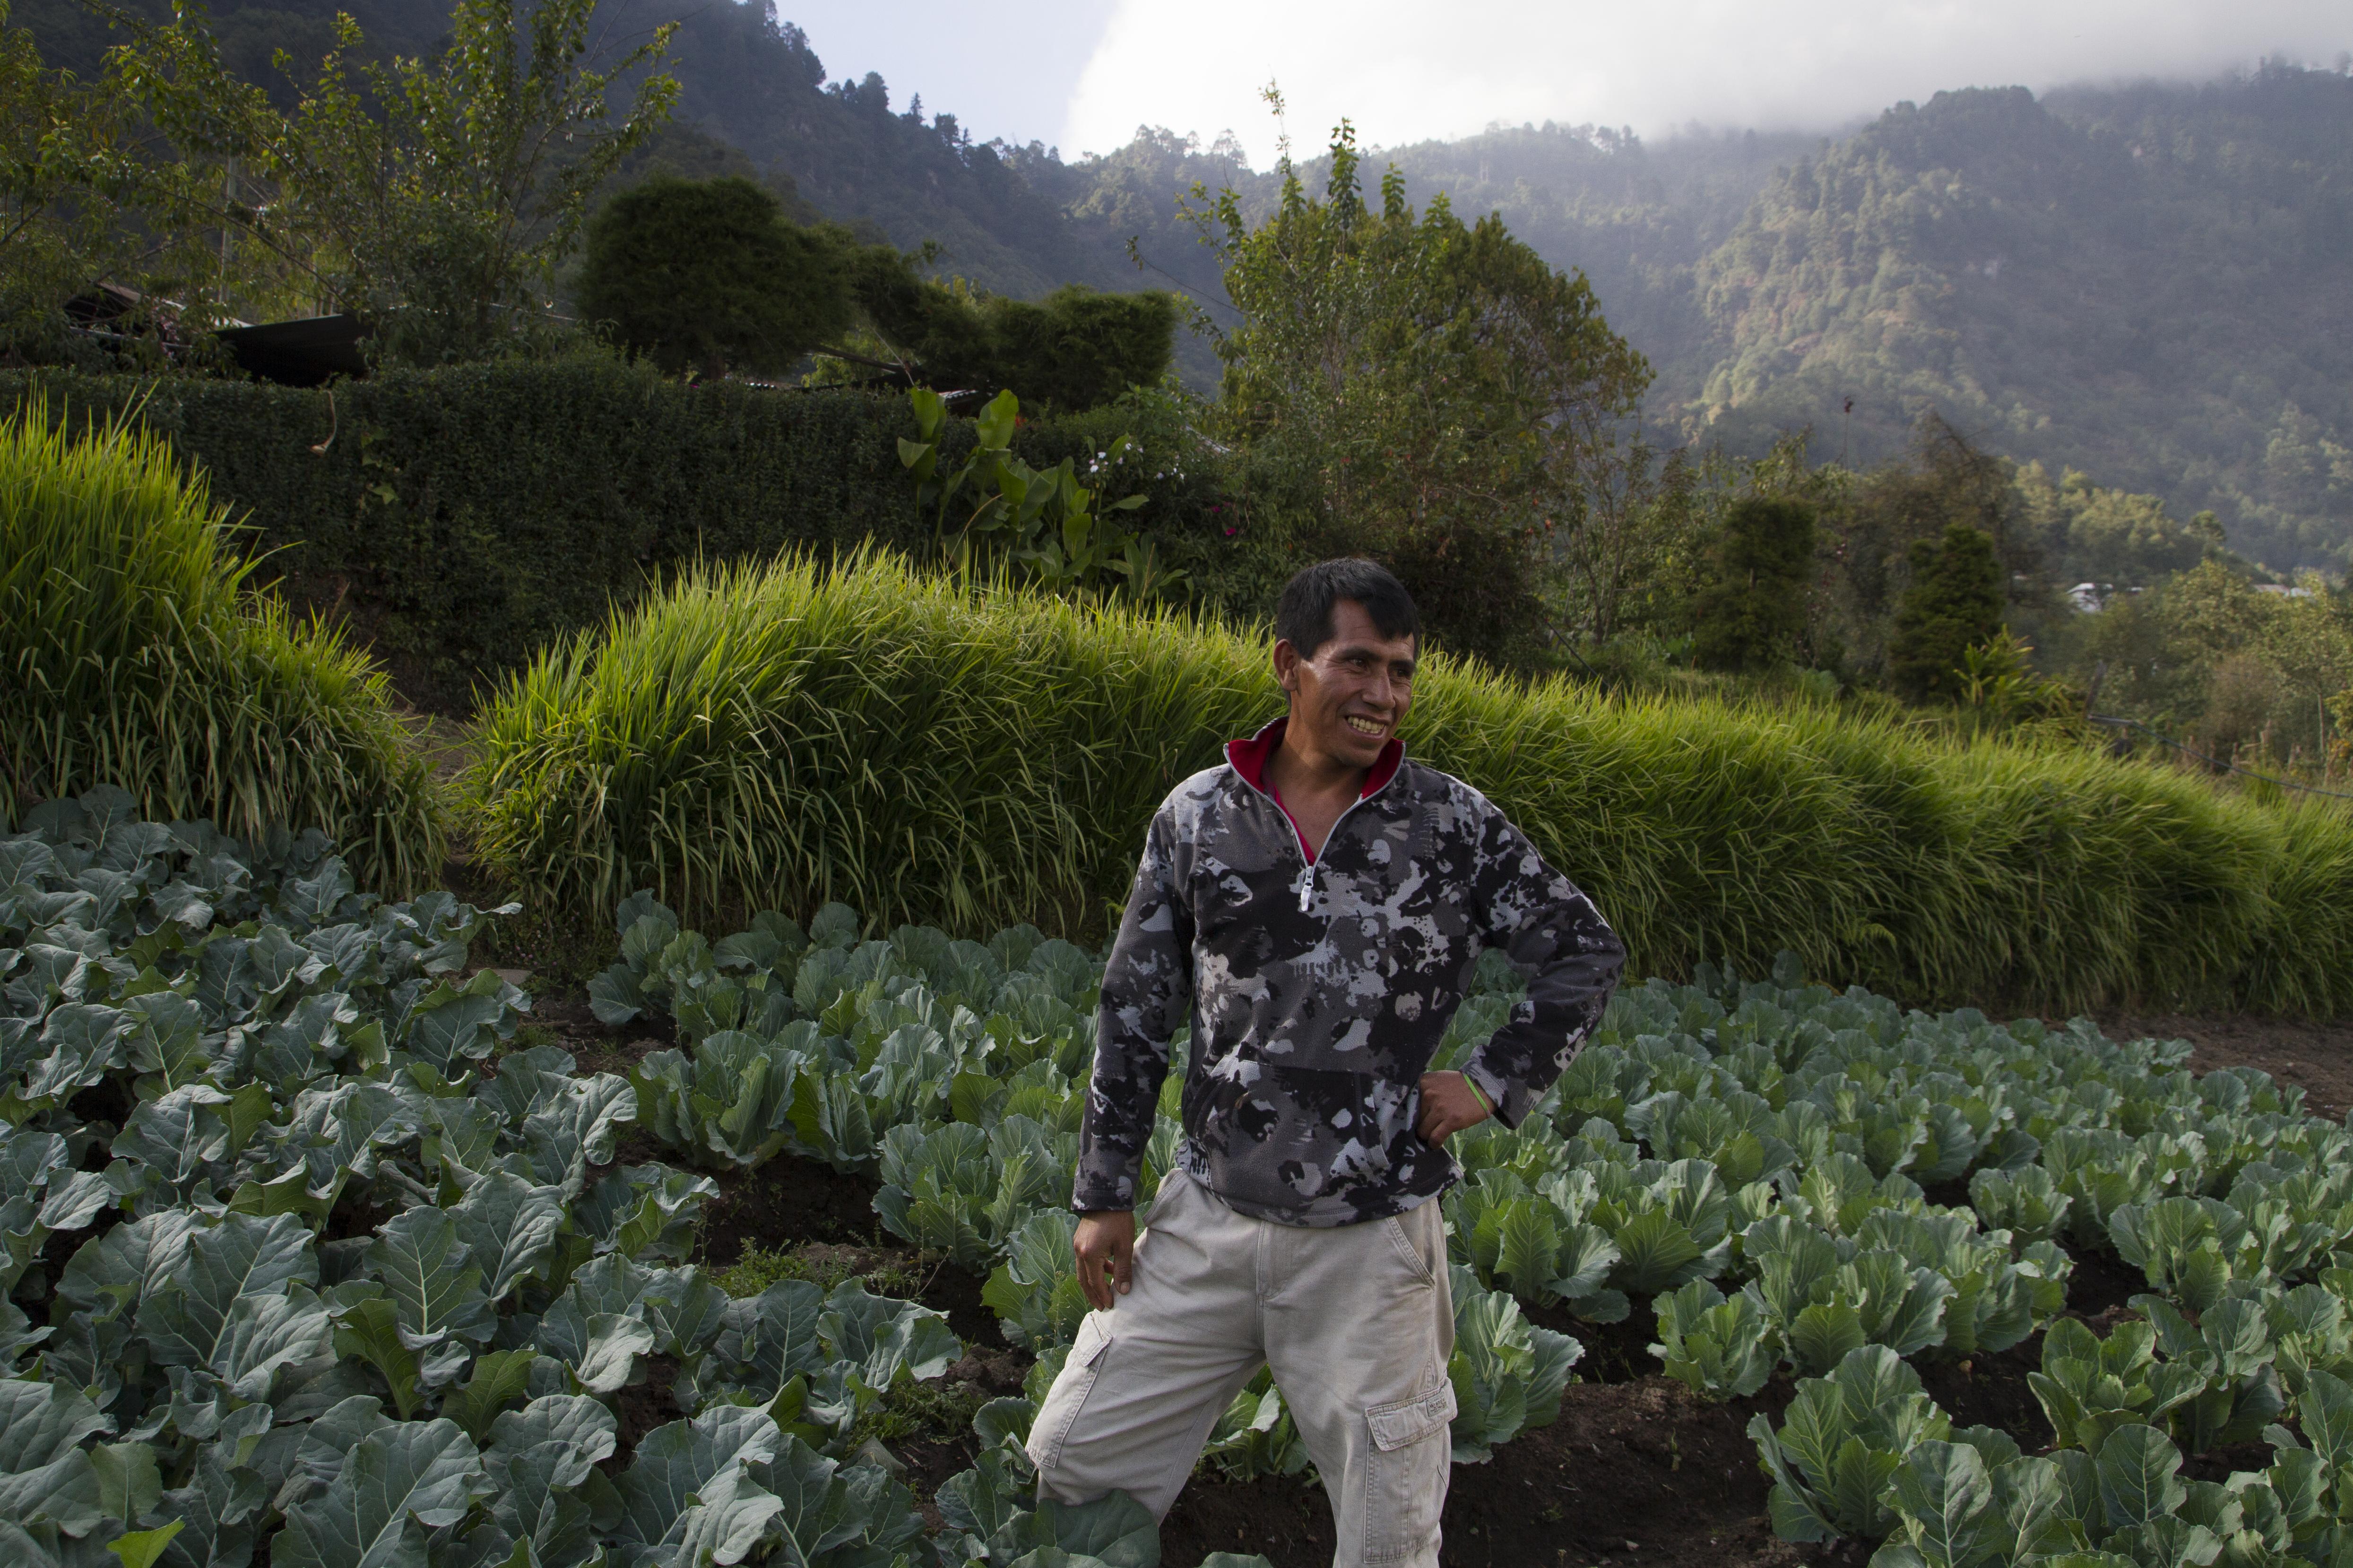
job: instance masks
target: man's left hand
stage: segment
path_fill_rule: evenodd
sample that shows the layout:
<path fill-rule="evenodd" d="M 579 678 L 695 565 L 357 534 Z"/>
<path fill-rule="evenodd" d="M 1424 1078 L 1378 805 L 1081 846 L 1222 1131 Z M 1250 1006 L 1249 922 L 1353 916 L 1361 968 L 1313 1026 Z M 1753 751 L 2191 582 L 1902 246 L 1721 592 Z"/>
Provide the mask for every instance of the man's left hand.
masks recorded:
<path fill-rule="evenodd" d="M 1439 1147 L 1453 1133 L 1487 1120 L 1491 1112 L 1460 1071 L 1426 1072 L 1419 1080 L 1420 1112 L 1416 1130 L 1425 1142 Z"/>

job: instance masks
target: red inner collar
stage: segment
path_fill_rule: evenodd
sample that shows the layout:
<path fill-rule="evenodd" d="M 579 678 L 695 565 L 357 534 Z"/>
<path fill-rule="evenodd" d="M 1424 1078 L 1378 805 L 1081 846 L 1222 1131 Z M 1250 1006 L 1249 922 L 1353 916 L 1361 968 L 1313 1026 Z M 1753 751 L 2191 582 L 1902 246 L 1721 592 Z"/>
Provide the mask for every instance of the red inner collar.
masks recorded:
<path fill-rule="evenodd" d="M 1308 862 L 1315 860 L 1315 848 L 1308 844 L 1296 821 L 1266 778 L 1267 764 L 1287 729 L 1287 716 L 1277 718 L 1250 737 L 1229 741 L 1224 750 L 1229 763 L 1249 785 L 1271 798 L 1291 823 Z M 1358 799 L 1368 799 L 1389 783 L 1401 766 L 1404 752 L 1401 741 L 1393 738 L 1386 743 L 1373 765 L 1367 771 Z"/>

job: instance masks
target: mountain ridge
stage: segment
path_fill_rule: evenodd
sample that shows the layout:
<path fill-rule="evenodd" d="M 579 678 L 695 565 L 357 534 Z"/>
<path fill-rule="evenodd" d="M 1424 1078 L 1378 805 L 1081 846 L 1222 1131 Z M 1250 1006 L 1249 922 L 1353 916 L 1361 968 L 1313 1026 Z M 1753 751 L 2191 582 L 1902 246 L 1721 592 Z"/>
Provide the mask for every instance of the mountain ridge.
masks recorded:
<path fill-rule="evenodd" d="M 1443 192 L 1466 216 L 1493 211 L 1551 262 L 1586 271 L 1610 321 L 1657 369 L 1650 417 L 1685 437 L 1752 452 L 1795 426 L 1814 428 L 1817 455 L 1868 463 L 1899 451 L 1918 415 L 1931 406 L 1993 450 L 2162 497 L 2179 514 L 2215 510 L 2239 552 L 2277 569 L 2353 564 L 2353 76 L 2272 65 L 2210 83 L 1958 89 L 1896 106 L 1842 136 L 1729 132 L 1649 142 L 1601 128 L 1528 125 L 1372 152 L 1399 169 L 1417 205 Z M 1000 292 L 1032 298 L 1060 285 L 1181 288 L 1215 324 L 1231 322 L 1212 262 L 1177 211 L 1185 191 L 1231 183 L 1251 211 L 1271 207 L 1280 176 L 1243 165 L 1235 151 L 1147 126 L 1116 152 L 1067 162 L 1041 145 L 978 142 L 952 114 L 898 109 L 880 75 L 832 79 L 804 32 L 761 4 L 607 0 L 599 20 L 620 37 L 675 16 L 681 132 L 653 156 L 690 168 L 735 157 L 814 211 L 910 246 L 936 241 L 944 270 Z M 223 0 L 215 19 L 234 58 L 254 59 L 258 38 L 285 36 L 299 57 L 341 7 L 387 46 L 416 53 L 438 34 L 438 0 Z M 16 14 L 59 63 L 95 64 L 90 21 L 68 0 L 18 0 Z M 1195 386 L 1213 385 L 1218 367 L 1205 340 L 1187 338 L 1179 364 Z"/>

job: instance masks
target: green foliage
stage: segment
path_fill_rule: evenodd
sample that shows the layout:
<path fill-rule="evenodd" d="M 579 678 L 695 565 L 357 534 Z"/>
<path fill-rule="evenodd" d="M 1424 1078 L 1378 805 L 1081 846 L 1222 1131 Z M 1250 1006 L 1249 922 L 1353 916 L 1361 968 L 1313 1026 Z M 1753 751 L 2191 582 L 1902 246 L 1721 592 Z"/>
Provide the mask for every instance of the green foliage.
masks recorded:
<path fill-rule="evenodd" d="M 210 493 L 235 510 L 294 598 L 359 619 L 379 654 L 399 662 L 409 694 L 463 710 L 472 683 L 636 601 L 688 563 L 769 556 L 794 545 L 828 552 L 871 542 L 928 556 L 932 520 L 919 515 L 895 443 L 913 432 L 904 401 L 845 391 L 789 396 L 726 382 L 688 388 L 603 359 L 574 359 L 379 374 L 326 393 L 236 382 L 0 373 L 0 408 L 42 405 L 126 419 L 167 438 L 181 459 L 206 469 Z M 1279 536 L 1220 526 L 1219 466 L 1171 399 L 1018 428 L 1013 455 L 1042 470 L 1071 458 L 1103 504 L 1145 495 L 1133 521 L 1161 572 L 1185 571 L 1196 599 L 1245 616 L 1269 613 L 1290 563 Z M 961 462 L 972 427 L 959 419 L 942 433 L 945 461 Z M 1117 460 L 1097 462 L 1128 429 L 1137 442 Z"/>
<path fill-rule="evenodd" d="M 2000 633 L 2004 598 L 2001 573 L 1990 536 L 1964 523 L 1947 526 L 1940 542 L 1916 541 L 1910 552 L 1911 583 L 1903 595 L 1888 654 L 1888 678 L 1900 693 L 1915 701 L 1956 699 L 1964 678 L 1961 668 L 1969 650 L 1983 647 Z"/>
<path fill-rule="evenodd" d="M 1646 363 L 1607 327 L 1587 280 L 1555 270 L 1492 215 L 1466 226 L 1441 195 L 1416 216 L 1394 168 L 1384 177 L 1377 208 L 1364 198 L 1353 132 L 1345 121 L 1335 138 L 1324 199 L 1313 199 L 1286 155 L 1274 212 L 1259 222 L 1230 185 L 1194 215 L 1243 322 L 1222 336 L 1225 422 L 1269 476 L 1268 506 L 1295 510 L 1319 542 L 1383 558 L 1412 586 L 1431 637 L 1448 647 L 1493 658 L 1529 659 L 1554 568 L 1546 535 L 1574 508 L 1584 435 L 1630 414 L 1650 377 Z"/>
<path fill-rule="evenodd" d="M 27 834 L 0 840 L 0 1215 L 17 1295 L 50 1298 L 50 1323 L 34 1332 L 14 1302 L 0 1306 L 0 1498 L 12 1552 L 137 1564 L 269 1559 L 324 1568 L 424 1562 L 425 1530 L 451 1530 L 499 1562 L 678 1561 L 681 1542 L 738 1558 L 767 1552 L 820 1568 L 887 1561 L 923 1528 L 912 1497 L 877 1467 L 834 1458 L 926 1400 L 913 1392 L 963 1354 L 940 1313 L 842 1283 L 828 1292 L 795 1279 L 733 1301 L 682 1259 L 712 1184 L 659 1165 L 617 1165 L 616 1144 L 635 1107 L 628 1085 L 547 1046 L 505 1053 L 491 1079 L 480 1070 L 530 1003 L 490 971 L 464 979 L 483 914 L 438 891 L 400 905 L 364 895 L 317 834 L 247 849 L 206 824 L 140 822 L 117 791 L 38 807 Z M 668 1399 L 692 1415 L 640 1435 L 615 1465 L 622 1434 L 609 1405 L 649 1379 L 656 1357 L 677 1368 Z M 119 1124 L 87 1121 L 71 1103 L 87 1089 L 129 1110 Z"/>
<path fill-rule="evenodd" d="M 1012 455 L 1009 445 L 1018 418 L 1018 400 L 1011 391 L 1000 392 L 976 419 L 976 444 L 960 467 L 945 472 L 940 467 L 947 416 L 944 398 L 921 387 L 909 394 L 919 437 L 900 441 L 901 458 L 916 480 L 919 504 L 934 513 L 935 539 L 961 578 L 1005 574 L 1008 564 L 1019 567 L 1026 579 L 1051 592 L 1092 589 L 1106 573 L 1123 575 L 1141 597 L 1179 587 L 1186 574 L 1160 568 L 1150 549 L 1103 514 L 1136 510 L 1145 503 L 1139 494 L 1098 508 L 1095 490 L 1077 482 L 1075 459 L 1067 457 L 1054 468 L 1039 472 Z M 1130 442 L 1122 435 L 1101 458 L 1107 462 L 1124 456 Z"/>
<path fill-rule="evenodd" d="M 0 425 L 0 720 L 7 738 L 0 822 L 38 799 L 109 785 L 126 789 L 156 819 L 212 817 L 248 839 L 288 822 L 343 837 L 368 878 L 412 889 L 439 871 L 448 816 L 438 788 L 391 707 L 384 675 L 335 631 L 295 621 L 279 603 L 250 592 L 251 565 L 237 558 L 229 519 L 201 479 L 185 479 L 160 438 L 117 424 L 78 432 L 37 405 Z"/>
<path fill-rule="evenodd" d="M 117 58 L 158 129 L 182 155 L 221 154 L 237 161 L 240 199 L 224 199 L 262 274 L 313 302 L 322 300 L 367 319 L 371 353 L 382 363 L 426 365 L 472 361 L 539 347 L 559 333 L 548 314 L 554 269 L 577 243 L 589 196 L 670 111 L 678 84 L 659 70 L 673 26 L 590 71 L 592 0 L 535 0 L 521 8 L 498 0 L 455 0 L 436 58 L 367 58 L 357 23 L 339 17 L 332 48 L 287 111 L 231 72 L 211 34 L 186 16 L 151 28 L 121 13 L 134 37 Z"/>
<path fill-rule="evenodd" d="M 1572 1337 L 1526 1323 L 1511 1295 L 1481 1289 L 1474 1276 L 1454 1265 L 1455 1346 L 1447 1367 L 1456 1409 L 1451 1427 L 1455 1462 L 1485 1462 L 1494 1446 L 1510 1441 L 1525 1429 L 1550 1425 L 1556 1416 L 1562 1391 L 1584 1347 Z"/>
<path fill-rule="evenodd" d="M 611 197 L 587 224 L 586 252 L 573 289 L 579 309 L 591 319 L 610 324 L 617 341 L 672 375 L 691 368 L 714 380 L 731 366 L 770 375 L 788 368 L 813 348 L 839 338 L 851 321 L 851 308 L 839 259 L 839 241 L 828 232 L 790 223 L 774 195 L 739 176 L 699 182 L 662 177 L 649 179 Z"/>
<path fill-rule="evenodd" d="M 1296 1476 L 1307 1469 L 1310 1462 L 1304 1445 L 1269 1371 L 1261 1370 L 1237 1395 L 1219 1419 L 1203 1451 L 1203 1459 L 1229 1481 L 1246 1483 L 1265 1477 Z"/>
<path fill-rule="evenodd" d="M 1134 844 L 1165 792 L 1276 709 L 1261 645 L 1239 634 L 1149 611 L 967 592 L 874 557 L 828 573 L 807 562 L 699 574 L 596 638 L 548 654 L 502 689 L 486 714 L 471 787 L 482 805 L 481 850 L 538 896 L 596 907 L 646 884 L 681 908 L 803 908 L 838 899 L 884 922 L 923 919 L 969 930 L 1019 919 L 1087 936 L 1132 875 Z M 2353 987 L 2353 840 L 2336 813 L 2263 808 L 2174 773 L 2090 756 L 1981 746 L 1963 751 L 1820 712 L 1601 699 L 1567 684 L 1520 685 L 1433 658 L 1420 680 L 1407 743 L 1494 797 L 1608 912 L 1642 965 L 1683 973 L 1706 951 L 1762 970 L 1786 946 L 1814 973 L 1841 973 L 1912 997 L 2010 994 L 2065 1009 L 2125 995 L 2241 998 L 2254 1007 L 2333 1014 Z M 1888 1137 L 1949 1139 L 1925 1099 L 1889 1124 Z"/>
<path fill-rule="evenodd" d="M 1799 501 L 1751 499 L 1734 503 L 1724 519 L 1712 565 L 1712 581 L 1694 603 L 1694 659 L 1704 668 L 1736 671 L 1766 668 L 1790 657 L 1804 627 L 1816 536 L 1816 510 Z"/>
<path fill-rule="evenodd" d="M 0 5 L 0 347 L 16 360 L 159 368 L 166 362 L 163 332 L 210 326 L 231 314 L 223 296 L 219 246 L 202 228 L 223 194 L 219 171 L 172 157 L 152 145 L 132 79 L 119 60 L 93 60 L 79 74 L 54 69 L 55 32 Z M 132 291 L 98 337 L 74 333 L 65 306 L 100 279 Z"/>
<path fill-rule="evenodd" d="M 1942 1440 L 1949 1432 L 1949 1421 L 1923 1390 L 1917 1374 L 1884 1345 L 1864 1345 L 1848 1352 L 1828 1375 L 1802 1380 L 1778 1432 L 1767 1415 L 1753 1416 L 1748 1428 L 1773 1483 L 1768 1505 L 1776 1533 L 1791 1542 L 1825 1542 L 1851 1536 L 1874 1541 L 1889 1533 L 1896 1519 L 1884 1492 L 1904 1459 L 1917 1445 Z"/>
<path fill-rule="evenodd" d="M 1065 285 L 1035 302 L 993 297 L 985 307 L 992 331 L 997 374 L 1005 384 L 1049 411 L 1080 411 L 1108 404 L 1134 386 L 1155 387 L 1169 370 L 1179 313 L 1176 300 L 1167 292 L 1101 293 L 1079 285 Z"/>
<path fill-rule="evenodd" d="M 1173 297 L 1158 292 L 1105 294 L 1071 283 L 1032 303 L 978 292 L 967 286 L 928 281 L 919 275 L 923 258 L 871 246 L 849 259 L 846 274 L 849 288 L 870 325 L 892 356 L 913 364 L 932 387 L 987 392 L 1005 389 L 1050 410 L 1078 411 L 1112 401 L 1133 386 L 1156 386 L 1168 369 L 1178 313 Z"/>
<path fill-rule="evenodd" d="M 1757 1299 L 1745 1291 L 1729 1299 L 1706 1281 L 1694 1280 L 1657 1299 L 1659 1342 L 1650 1348 L 1663 1362 L 1666 1373 L 1711 1398 L 1743 1397 L 1757 1393 L 1779 1363 L 1781 1348 L 1778 1338 L 1765 1320 Z"/>

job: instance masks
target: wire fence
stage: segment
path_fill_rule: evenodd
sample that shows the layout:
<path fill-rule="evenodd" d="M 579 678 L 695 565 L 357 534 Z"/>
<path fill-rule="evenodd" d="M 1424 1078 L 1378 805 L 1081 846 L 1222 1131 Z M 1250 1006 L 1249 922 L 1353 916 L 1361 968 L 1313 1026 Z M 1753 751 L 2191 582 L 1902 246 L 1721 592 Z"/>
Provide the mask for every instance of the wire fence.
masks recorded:
<path fill-rule="evenodd" d="M 2161 733 L 2143 722 L 2124 718 L 2093 714 L 2087 716 L 2091 722 L 2134 730 L 2161 744 L 2204 763 L 2214 768 L 2263 782 L 2281 788 L 2340 800 L 2353 800 L 2353 794 L 2303 784 L 2256 772 L 2228 761 L 2213 757 Z"/>

